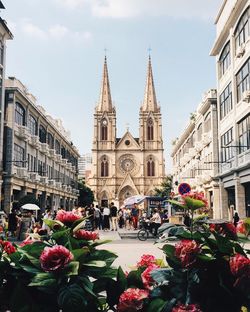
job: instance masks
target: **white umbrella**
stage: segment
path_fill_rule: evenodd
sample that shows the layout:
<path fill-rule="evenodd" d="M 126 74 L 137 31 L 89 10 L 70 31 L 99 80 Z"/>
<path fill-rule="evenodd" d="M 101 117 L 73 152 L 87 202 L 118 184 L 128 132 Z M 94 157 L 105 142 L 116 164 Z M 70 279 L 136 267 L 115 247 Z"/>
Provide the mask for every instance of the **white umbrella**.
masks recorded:
<path fill-rule="evenodd" d="M 124 205 L 126 206 L 130 206 L 134 204 L 139 204 L 143 202 L 147 197 L 148 196 L 140 195 L 136 195 L 132 196 L 124 200 Z"/>
<path fill-rule="evenodd" d="M 35 204 L 26 204 L 21 207 L 21 208 L 26 210 L 37 211 L 41 209 Z"/>

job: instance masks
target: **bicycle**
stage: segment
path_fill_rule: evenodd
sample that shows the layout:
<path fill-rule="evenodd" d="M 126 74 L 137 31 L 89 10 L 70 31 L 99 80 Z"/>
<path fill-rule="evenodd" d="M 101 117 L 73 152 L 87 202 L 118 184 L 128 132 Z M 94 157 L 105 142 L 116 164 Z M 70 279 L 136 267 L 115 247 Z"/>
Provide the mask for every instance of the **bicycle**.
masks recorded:
<path fill-rule="evenodd" d="M 142 228 L 138 231 L 137 236 L 137 238 L 141 241 L 145 241 L 150 237 L 148 236 L 152 236 L 152 238 L 157 238 L 158 236 L 153 235 L 151 231 L 152 227 L 151 226 L 151 222 L 149 221 L 143 221 L 142 224 Z"/>

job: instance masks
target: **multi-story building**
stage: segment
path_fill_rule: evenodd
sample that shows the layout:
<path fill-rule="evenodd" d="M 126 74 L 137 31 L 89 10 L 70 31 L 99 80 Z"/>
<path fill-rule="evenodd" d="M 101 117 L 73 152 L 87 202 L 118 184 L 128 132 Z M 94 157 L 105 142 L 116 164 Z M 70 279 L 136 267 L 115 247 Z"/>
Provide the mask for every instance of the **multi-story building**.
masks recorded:
<path fill-rule="evenodd" d="M 250 0 L 225 0 L 216 19 L 216 39 L 210 55 L 216 56 L 217 76 L 218 106 L 218 128 L 220 167 L 218 177 L 220 185 L 220 217 L 227 218 L 232 218 L 233 213 L 237 211 L 241 217 L 250 216 Z"/>
<path fill-rule="evenodd" d="M 91 153 L 89 153 L 82 155 L 78 160 L 78 178 L 81 179 L 86 179 L 88 175 L 91 170 L 92 162 L 92 157 Z"/>
<path fill-rule="evenodd" d="M 106 206 L 108 202 L 113 201 L 118 205 L 122 205 L 125 198 L 138 194 L 150 195 L 154 193 L 154 189 L 160 186 L 165 176 L 165 167 L 163 153 L 162 128 L 160 107 L 157 103 L 152 71 L 151 60 L 149 56 L 148 71 L 144 99 L 139 111 L 139 137 L 134 137 L 128 129 L 121 138 L 117 138 L 116 109 L 112 103 L 106 58 L 105 58 L 103 76 L 100 97 L 98 104 L 95 109 L 94 118 L 94 134 L 92 152 L 92 156 L 93 162 L 91 175 L 88 181 L 88 184 L 94 192 L 95 198 L 101 205 Z"/>
<path fill-rule="evenodd" d="M 5 70 L 6 48 L 6 41 L 12 39 L 13 35 L 12 34 L 7 26 L 6 22 L 0 17 L 0 200 L 2 197 L 1 191 L 2 187 L 3 177 L 2 178 L 3 170 L 3 139 L 4 117 L 4 97 L 5 91 L 4 86 Z M 4 7 L 1 0 L 0 2 L 0 9 L 4 9 Z M 2 208 L 0 205 L 0 209 Z"/>
<path fill-rule="evenodd" d="M 5 211 L 9 211 L 13 202 L 18 200 L 28 194 L 34 194 L 40 203 L 41 209 L 49 208 L 56 209 L 61 206 L 69 210 L 77 202 L 77 161 L 79 154 L 70 139 L 69 134 L 63 127 L 61 120 L 54 119 L 46 113 L 43 107 L 36 104 L 36 99 L 19 80 L 11 76 L 5 83 L 6 88 L 5 103 L 4 151 L 4 166 L 3 199 L 2 201 Z"/>
<path fill-rule="evenodd" d="M 215 89 L 210 89 L 204 96 L 202 101 L 198 107 L 196 112 L 192 115 L 187 126 L 179 138 L 173 142 L 173 149 L 171 154 L 173 161 L 173 180 L 175 189 L 174 190 L 177 194 L 179 183 L 189 183 L 192 189 L 204 193 L 209 202 L 209 206 L 213 209 L 213 214 L 218 216 L 219 204 L 219 191 L 218 184 L 214 178 L 218 172 L 218 156 L 217 123 L 217 94 Z"/>

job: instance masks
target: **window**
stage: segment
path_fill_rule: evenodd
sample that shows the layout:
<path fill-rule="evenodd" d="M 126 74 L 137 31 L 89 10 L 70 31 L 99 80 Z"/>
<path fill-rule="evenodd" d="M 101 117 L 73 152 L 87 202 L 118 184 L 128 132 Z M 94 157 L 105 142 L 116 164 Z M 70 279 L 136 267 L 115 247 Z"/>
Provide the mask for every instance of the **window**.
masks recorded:
<path fill-rule="evenodd" d="M 64 146 L 62 146 L 61 149 L 61 155 L 64 160 L 66 157 L 66 150 Z"/>
<path fill-rule="evenodd" d="M 15 108 L 15 122 L 19 125 L 20 125 L 24 126 L 25 124 L 25 110 L 21 104 L 20 103 L 16 103 Z"/>
<path fill-rule="evenodd" d="M 239 152 L 240 154 L 247 150 L 248 149 L 250 149 L 250 115 L 248 115 L 248 116 L 238 123 L 239 141 Z"/>
<path fill-rule="evenodd" d="M 233 128 L 230 128 L 226 133 L 221 136 L 221 144 L 222 160 L 223 162 L 229 160 L 233 158 L 233 150 L 231 146 L 233 141 Z"/>
<path fill-rule="evenodd" d="M 41 143 L 46 143 L 46 132 L 45 128 L 41 125 L 40 124 L 39 131 L 39 139 Z"/>
<path fill-rule="evenodd" d="M 250 59 L 248 59 L 248 60 L 243 66 L 237 74 L 236 76 L 237 92 L 237 102 L 239 102 L 242 98 L 243 92 L 250 89 L 249 82 L 250 63 Z"/>
<path fill-rule="evenodd" d="M 31 135 L 37 135 L 37 122 L 35 118 L 31 115 L 29 115 L 28 118 L 28 128 Z"/>
<path fill-rule="evenodd" d="M 4 45 L 2 41 L 0 41 L 0 64 L 3 65 L 4 59 Z"/>
<path fill-rule="evenodd" d="M 101 122 L 101 140 L 103 141 L 107 141 L 108 137 L 108 133 L 107 129 L 108 131 L 107 125 L 108 123 L 106 119 L 103 119 Z"/>
<path fill-rule="evenodd" d="M 198 142 L 201 141 L 202 137 L 202 124 L 199 124 L 198 128 L 197 129 L 197 140 Z"/>
<path fill-rule="evenodd" d="M 60 144 L 58 140 L 55 140 L 55 146 L 56 154 L 59 154 L 60 156 Z"/>
<path fill-rule="evenodd" d="M 107 156 L 104 156 L 101 161 L 101 177 L 107 177 L 109 174 L 109 166 L 108 161 L 106 157 Z"/>
<path fill-rule="evenodd" d="M 211 113 L 208 113 L 205 118 L 204 125 L 204 132 L 206 133 L 210 131 L 211 129 Z"/>
<path fill-rule="evenodd" d="M 24 157 L 25 153 L 25 149 L 20 146 L 16 144 L 14 144 L 14 165 L 20 167 L 24 167 L 25 161 L 24 163 L 25 159 Z"/>
<path fill-rule="evenodd" d="M 236 50 L 244 43 L 245 43 L 250 34 L 249 23 L 250 10 L 249 6 L 240 19 L 236 28 L 234 36 L 235 36 L 235 40 Z"/>
<path fill-rule="evenodd" d="M 147 176 L 155 176 L 155 164 L 152 157 L 151 156 L 147 162 Z"/>
<path fill-rule="evenodd" d="M 230 42 L 228 42 L 224 48 L 222 52 L 219 60 L 220 66 L 220 74 L 222 77 L 230 65 L 231 64 L 230 49 Z"/>
<path fill-rule="evenodd" d="M 153 140 L 154 138 L 154 127 L 152 118 L 149 118 L 148 122 L 147 123 L 147 140 Z"/>
<path fill-rule="evenodd" d="M 50 148 L 51 149 L 55 148 L 54 147 L 54 139 L 51 133 L 48 133 L 48 141 L 47 141 Z"/>
<path fill-rule="evenodd" d="M 225 89 L 220 96 L 220 118 L 221 120 L 231 111 L 233 107 L 232 100 L 232 86 L 231 81 Z"/>

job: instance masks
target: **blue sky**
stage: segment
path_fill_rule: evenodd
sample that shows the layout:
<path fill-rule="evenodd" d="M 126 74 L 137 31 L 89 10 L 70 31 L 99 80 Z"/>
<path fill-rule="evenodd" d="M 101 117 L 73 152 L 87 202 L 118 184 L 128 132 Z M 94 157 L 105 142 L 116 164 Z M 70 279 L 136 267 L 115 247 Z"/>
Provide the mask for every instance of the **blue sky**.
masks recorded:
<path fill-rule="evenodd" d="M 20 79 L 37 98 L 39 104 L 43 105 L 50 115 L 62 119 L 65 127 L 71 131 L 72 140 L 82 154 L 91 151 L 94 108 L 99 96 L 104 56 L 104 48 L 107 48 L 108 65 L 112 99 L 116 106 L 117 114 L 118 137 L 122 136 L 129 122 L 131 134 L 137 137 L 139 124 L 139 108 L 143 99 L 148 57 L 148 46 L 152 48 L 151 52 L 156 94 L 162 110 L 163 132 L 167 171 L 171 166 L 171 141 L 178 136 L 188 122 L 190 113 L 194 111 L 201 100 L 202 95 L 207 89 L 216 87 L 215 59 L 208 55 L 215 38 L 215 28 L 214 21 L 222 0 L 21 0 L 3 1 L 7 10 L 1 10 L 1 15 L 7 22 L 14 35 L 14 41 L 8 42 L 7 59 L 7 75 Z"/>

